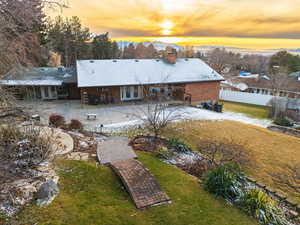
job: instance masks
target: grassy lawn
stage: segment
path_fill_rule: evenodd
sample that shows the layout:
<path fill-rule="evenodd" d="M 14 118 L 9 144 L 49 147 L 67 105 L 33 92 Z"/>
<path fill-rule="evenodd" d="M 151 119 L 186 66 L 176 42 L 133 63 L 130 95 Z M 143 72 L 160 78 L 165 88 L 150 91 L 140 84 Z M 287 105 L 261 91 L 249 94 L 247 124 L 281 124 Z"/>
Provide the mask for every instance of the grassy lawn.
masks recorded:
<path fill-rule="evenodd" d="M 52 225 L 94 225 L 98 224 L 109 225 L 173 225 L 232 225 L 236 224 L 243 225 L 253 225 L 257 223 L 237 209 L 220 200 L 216 200 L 213 196 L 206 192 L 194 177 L 187 175 L 178 169 L 161 162 L 157 159 L 146 153 L 139 153 L 139 158 L 150 171 L 155 175 L 162 187 L 172 199 L 172 204 L 158 206 L 145 210 L 137 210 L 116 176 L 109 168 L 96 166 L 94 162 L 88 162 L 62 161 L 57 164 L 60 169 L 60 185 L 61 193 L 49 207 L 45 208 L 39 208 L 35 206 L 31 206 L 24 211 L 19 217 L 20 225 L 33 224 L 37 221 L 39 225 L 45 224 Z"/>
<path fill-rule="evenodd" d="M 225 101 L 221 101 L 222 104 L 224 104 L 224 111 L 235 112 L 247 114 L 249 116 L 255 118 L 264 119 L 268 119 L 269 111 L 269 107 L 242 103 L 231 102 Z"/>
<path fill-rule="evenodd" d="M 286 186 L 278 185 L 278 183 L 273 180 L 274 173 L 287 174 L 287 165 L 296 164 L 300 164 L 300 139 L 282 134 L 270 131 L 266 129 L 237 122 L 231 121 L 194 121 L 192 122 L 180 123 L 176 125 L 177 129 L 169 131 L 166 136 L 176 136 L 190 145 L 195 151 L 199 146 L 199 140 L 204 139 L 202 140 L 218 141 L 226 139 L 233 139 L 234 142 L 244 144 L 246 150 L 250 153 L 252 165 L 251 167 L 245 168 L 247 173 L 255 178 L 276 189 L 286 193 L 292 198 L 300 202 L 299 192 L 298 194 L 292 189 Z"/>

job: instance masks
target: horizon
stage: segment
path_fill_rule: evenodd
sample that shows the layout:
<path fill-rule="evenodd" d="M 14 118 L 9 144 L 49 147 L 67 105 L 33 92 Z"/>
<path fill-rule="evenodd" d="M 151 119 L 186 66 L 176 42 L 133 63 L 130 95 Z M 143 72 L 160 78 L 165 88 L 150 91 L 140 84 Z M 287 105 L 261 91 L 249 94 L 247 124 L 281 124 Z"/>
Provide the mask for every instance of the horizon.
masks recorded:
<path fill-rule="evenodd" d="M 51 13 L 51 16 L 61 15 L 65 17 L 78 16 L 84 25 L 90 28 L 91 32 L 96 33 L 100 33 L 109 32 L 112 39 L 119 41 L 129 41 L 133 42 L 154 41 L 182 45 L 209 46 L 219 46 L 252 49 L 253 50 L 286 49 L 293 49 L 300 48 L 300 21 L 298 16 L 300 9 L 300 0 L 267 0 L 263 2 L 256 0 L 250 2 L 245 0 L 236 1 L 232 0 L 211 0 L 207 2 L 200 0 L 127 0 L 118 1 L 104 0 L 100 2 L 96 0 L 91 0 L 87 2 L 80 0 L 69 0 L 70 7 L 61 12 Z"/>

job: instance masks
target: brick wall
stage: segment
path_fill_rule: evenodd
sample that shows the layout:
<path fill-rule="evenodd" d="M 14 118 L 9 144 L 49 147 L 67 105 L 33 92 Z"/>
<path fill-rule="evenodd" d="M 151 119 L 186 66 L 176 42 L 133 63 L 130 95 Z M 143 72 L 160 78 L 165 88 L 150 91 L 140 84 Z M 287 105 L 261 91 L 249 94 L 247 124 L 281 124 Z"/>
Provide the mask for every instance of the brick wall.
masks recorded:
<path fill-rule="evenodd" d="M 219 101 L 220 83 L 215 81 L 216 82 L 211 82 L 193 83 L 189 83 L 185 85 L 185 93 L 191 95 L 191 100 L 192 104 L 208 101 Z"/>
<path fill-rule="evenodd" d="M 120 101 L 120 87 L 104 87 L 107 88 L 107 89 L 108 90 L 103 92 L 99 90 L 100 86 L 99 88 L 95 87 L 90 87 L 88 88 L 81 88 L 81 93 L 86 92 L 90 96 L 98 96 L 111 94 L 113 98 L 115 103 L 121 102 Z"/>

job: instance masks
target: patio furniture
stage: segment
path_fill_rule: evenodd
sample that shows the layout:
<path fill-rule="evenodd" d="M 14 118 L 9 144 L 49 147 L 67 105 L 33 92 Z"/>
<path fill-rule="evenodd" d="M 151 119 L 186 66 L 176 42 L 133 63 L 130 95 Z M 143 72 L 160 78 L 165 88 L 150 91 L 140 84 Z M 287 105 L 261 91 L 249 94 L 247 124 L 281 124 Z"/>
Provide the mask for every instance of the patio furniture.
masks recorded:
<path fill-rule="evenodd" d="M 87 120 L 96 120 L 97 118 L 97 114 L 87 114 Z"/>

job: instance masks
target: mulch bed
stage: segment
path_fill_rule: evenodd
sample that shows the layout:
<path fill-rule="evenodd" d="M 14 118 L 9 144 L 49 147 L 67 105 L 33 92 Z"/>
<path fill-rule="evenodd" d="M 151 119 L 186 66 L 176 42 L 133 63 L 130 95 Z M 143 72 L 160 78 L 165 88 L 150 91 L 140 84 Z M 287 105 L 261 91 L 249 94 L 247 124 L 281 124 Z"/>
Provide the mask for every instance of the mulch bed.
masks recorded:
<path fill-rule="evenodd" d="M 159 137 L 149 136 L 144 136 L 140 135 L 140 136 L 135 137 L 129 144 L 133 149 L 137 151 L 154 152 L 167 145 L 167 140 Z"/>

